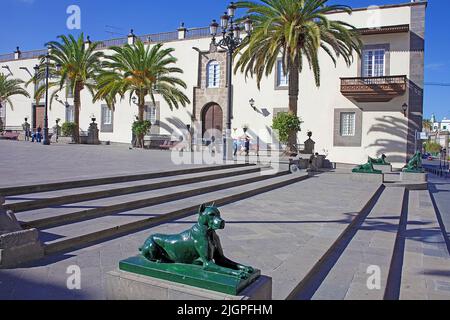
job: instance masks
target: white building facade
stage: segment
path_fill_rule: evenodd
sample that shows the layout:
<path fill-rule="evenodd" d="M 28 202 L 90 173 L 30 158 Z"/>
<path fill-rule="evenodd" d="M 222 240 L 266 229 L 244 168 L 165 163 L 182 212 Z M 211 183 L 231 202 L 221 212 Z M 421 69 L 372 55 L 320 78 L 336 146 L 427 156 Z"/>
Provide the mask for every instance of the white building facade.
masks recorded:
<path fill-rule="evenodd" d="M 366 162 L 368 157 L 379 157 L 384 153 L 396 167 L 403 166 L 416 149 L 415 132 L 422 130 L 423 103 L 425 20 L 426 2 L 414 2 L 403 4 L 355 9 L 352 15 L 336 12 L 329 15 L 329 19 L 343 20 L 359 28 L 364 46 L 361 58 L 355 56 L 355 61 L 349 68 L 341 58 L 336 67 L 324 52 L 320 52 L 321 86 L 317 88 L 311 71 L 305 68 L 300 77 L 300 90 L 298 113 L 304 123 L 298 138 L 300 143 L 307 139 L 306 133 L 310 130 L 316 143 L 314 151 L 327 155 L 332 162 L 357 164 Z M 157 96 L 155 106 L 149 100 L 145 116 L 154 123 L 151 130 L 151 135 L 164 135 L 183 130 L 197 122 L 202 135 L 206 129 L 214 128 L 221 131 L 225 129 L 227 110 L 226 53 L 211 46 L 211 39 L 208 28 L 182 29 L 173 32 L 141 36 L 141 40 L 151 45 L 163 41 L 165 47 L 175 48 L 174 55 L 178 60 L 177 65 L 185 71 L 181 78 L 189 85 L 185 92 L 192 102 L 184 108 L 171 110 L 163 99 Z M 232 128 L 242 133 L 242 127 L 248 126 L 250 135 L 260 137 L 261 141 L 269 140 L 273 117 L 278 113 L 288 110 L 288 93 L 287 80 L 279 64 L 273 74 L 263 80 L 259 91 L 254 79 L 247 79 L 240 73 L 233 75 L 233 113 Z M 101 140 L 129 144 L 132 138 L 131 126 L 138 112 L 137 107 L 126 99 L 117 104 L 114 111 L 108 109 L 104 103 L 92 103 L 92 97 L 87 90 L 83 90 L 81 99 L 80 128 L 87 131 L 93 114 L 98 120 Z M 18 96 L 13 98 L 14 110 L 8 105 L 2 106 L 0 114 L 6 129 L 21 126 L 26 117 L 33 128 L 43 125 L 43 102 L 38 105 L 32 99 Z M 45 50 L 0 55 L 1 72 L 28 81 L 40 55 L 45 54 Z M 54 101 L 49 112 L 49 127 L 53 126 L 58 118 L 63 122 L 73 120 L 73 98 L 61 92 L 58 101 Z M 129 44 L 135 38 L 121 38 L 102 42 L 99 48 L 107 53 L 108 46 Z M 252 98 L 256 102 L 253 109 L 249 103 Z M 33 96 L 33 85 L 27 88 Z"/>
<path fill-rule="evenodd" d="M 442 121 L 439 122 L 436 118 L 434 114 L 433 114 L 430 120 L 432 124 L 432 131 L 435 132 L 450 132 L 450 119 L 447 119 L 445 116 Z"/>

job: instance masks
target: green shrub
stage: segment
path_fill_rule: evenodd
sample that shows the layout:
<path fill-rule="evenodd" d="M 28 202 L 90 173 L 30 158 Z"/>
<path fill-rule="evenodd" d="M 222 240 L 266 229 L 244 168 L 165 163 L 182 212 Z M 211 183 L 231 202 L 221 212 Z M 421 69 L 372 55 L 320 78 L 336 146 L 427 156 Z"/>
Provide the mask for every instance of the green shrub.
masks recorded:
<path fill-rule="evenodd" d="M 425 143 L 424 142 L 424 147 L 426 152 L 432 154 L 436 154 L 440 153 L 441 149 L 441 145 L 438 143 L 430 141 L 429 141 Z"/>
<path fill-rule="evenodd" d="M 63 136 L 67 137 L 71 137 L 74 135 L 76 128 L 76 124 L 72 122 L 65 122 L 61 127 L 61 129 Z"/>
<path fill-rule="evenodd" d="M 139 137 L 140 136 L 145 136 L 151 127 L 151 125 L 150 121 L 146 120 L 142 121 L 135 121 L 132 126 L 132 130 L 135 135 Z"/>
<path fill-rule="evenodd" d="M 297 132 L 301 131 L 301 124 L 303 123 L 300 118 L 295 115 L 288 113 L 282 112 L 277 114 L 277 116 L 273 119 L 273 123 L 272 128 L 279 131 L 279 139 L 281 143 L 287 143 L 289 139 L 289 134 L 293 132 L 297 133 Z"/>

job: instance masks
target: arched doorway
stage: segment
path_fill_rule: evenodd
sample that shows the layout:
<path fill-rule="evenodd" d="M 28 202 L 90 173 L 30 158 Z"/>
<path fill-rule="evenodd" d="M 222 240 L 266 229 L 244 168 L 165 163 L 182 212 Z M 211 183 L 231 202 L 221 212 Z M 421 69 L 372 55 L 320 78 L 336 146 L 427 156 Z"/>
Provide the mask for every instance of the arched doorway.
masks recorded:
<path fill-rule="evenodd" d="M 223 113 L 222 109 L 219 105 L 215 103 L 212 103 L 205 106 L 202 111 L 202 135 L 204 138 L 206 132 L 211 129 L 215 129 L 222 133 L 223 129 Z"/>

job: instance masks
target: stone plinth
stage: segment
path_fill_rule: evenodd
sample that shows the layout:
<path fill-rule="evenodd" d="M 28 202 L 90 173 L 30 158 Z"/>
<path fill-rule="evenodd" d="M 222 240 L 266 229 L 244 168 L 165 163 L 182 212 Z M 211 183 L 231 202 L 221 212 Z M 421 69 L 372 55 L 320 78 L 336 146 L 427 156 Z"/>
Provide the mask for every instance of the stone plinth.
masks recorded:
<path fill-rule="evenodd" d="M 236 295 L 248 286 L 260 276 L 260 270 L 255 269 L 252 273 L 247 273 L 248 277 L 244 279 L 239 278 L 235 276 L 204 270 L 202 266 L 190 264 L 172 263 L 157 263 L 148 260 L 141 255 L 129 258 L 119 262 L 119 270 L 169 281 L 228 294 Z"/>
<path fill-rule="evenodd" d="M 0 235 L 0 268 L 9 268 L 14 267 L 26 262 L 38 259 L 44 256 L 44 249 L 38 239 L 39 234 L 37 229 L 31 229 L 27 230 L 24 230 L 7 233 Z"/>
<path fill-rule="evenodd" d="M 304 149 L 302 153 L 307 154 L 314 154 L 315 146 L 315 142 L 310 138 L 304 142 Z"/>
<path fill-rule="evenodd" d="M 383 165 L 373 164 L 373 166 L 375 170 L 379 170 L 383 172 L 381 173 L 391 173 L 392 171 L 392 166 L 391 164 L 387 165 Z"/>
<path fill-rule="evenodd" d="M 88 131 L 87 144 L 93 145 L 97 145 L 100 144 L 99 137 L 99 130 L 97 124 L 93 122 L 93 123 L 90 124 Z"/>
<path fill-rule="evenodd" d="M 400 176 L 401 178 L 399 179 L 403 182 L 414 182 L 423 183 L 428 182 L 428 174 L 426 173 L 417 173 L 405 172 L 401 172 Z"/>
<path fill-rule="evenodd" d="M 106 278 L 106 298 L 109 300 L 272 300 L 272 279 L 269 277 L 261 276 L 254 282 L 236 296 L 208 290 L 145 276 L 118 270 L 107 273 Z"/>
<path fill-rule="evenodd" d="M 351 180 L 355 181 L 372 182 L 382 184 L 384 181 L 384 175 L 382 174 L 361 173 L 352 173 L 351 176 Z"/>
<path fill-rule="evenodd" d="M 37 259 L 44 256 L 44 252 L 43 247 L 38 239 L 39 234 L 37 229 L 22 230 L 20 225 L 12 211 L 7 211 L 3 206 L 5 199 L 0 195 L 0 269 L 14 267 L 22 263 Z"/>

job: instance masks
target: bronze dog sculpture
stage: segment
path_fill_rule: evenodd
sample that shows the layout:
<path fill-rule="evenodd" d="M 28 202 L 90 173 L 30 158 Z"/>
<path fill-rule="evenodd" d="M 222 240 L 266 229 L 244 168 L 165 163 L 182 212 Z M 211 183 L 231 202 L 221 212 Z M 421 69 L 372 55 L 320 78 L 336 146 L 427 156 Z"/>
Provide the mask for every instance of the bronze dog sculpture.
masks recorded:
<path fill-rule="evenodd" d="M 379 158 L 375 159 L 370 157 L 369 158 L 368 162 L 370 162 L 375 165 L 390 165 L 390 163 L 386 161 L 387 157 L 385 154 L 382 154 L 381 158 Z"/>
<path fill-rule="evenodd" d="M 417 151 L 410 161 L 408 163 L 403 169 L 403 172 L 417 173 L 421 173 L 425 172 L 422 166 L 422 153 L 419 151 Z"/>
<path fill-rule="evenodd" d="M 232 261 L 224 256 L 223 250 L 218 236 L 215 230 L 224 229 L 225 225 L 225 221 L 221 218 L 219 210 L 213 205 L 209 206 L 203 205 L 199 208 L 199 213 L 198 222 L 190 229 L 175 235 L 168 235 L 156 234 L 149 237 L 141 248 L 139 248 L 143 257 L 150 261 L 158 263 L 172 263 L 202 266 L 204 270 L 238 277 L 242 279 L 247 279 L 255 270 L 251 267 L 242 265 Z"/>
<path fill-rule="evenodd" d="M 368 163 L 361 165 L 357 167 L 352 170 L 353 173 L 359 173 L 376 174 L 382 174 L 382 172 L 383 171 L 374 169 L 373 163 L 370 160 Z"/>

